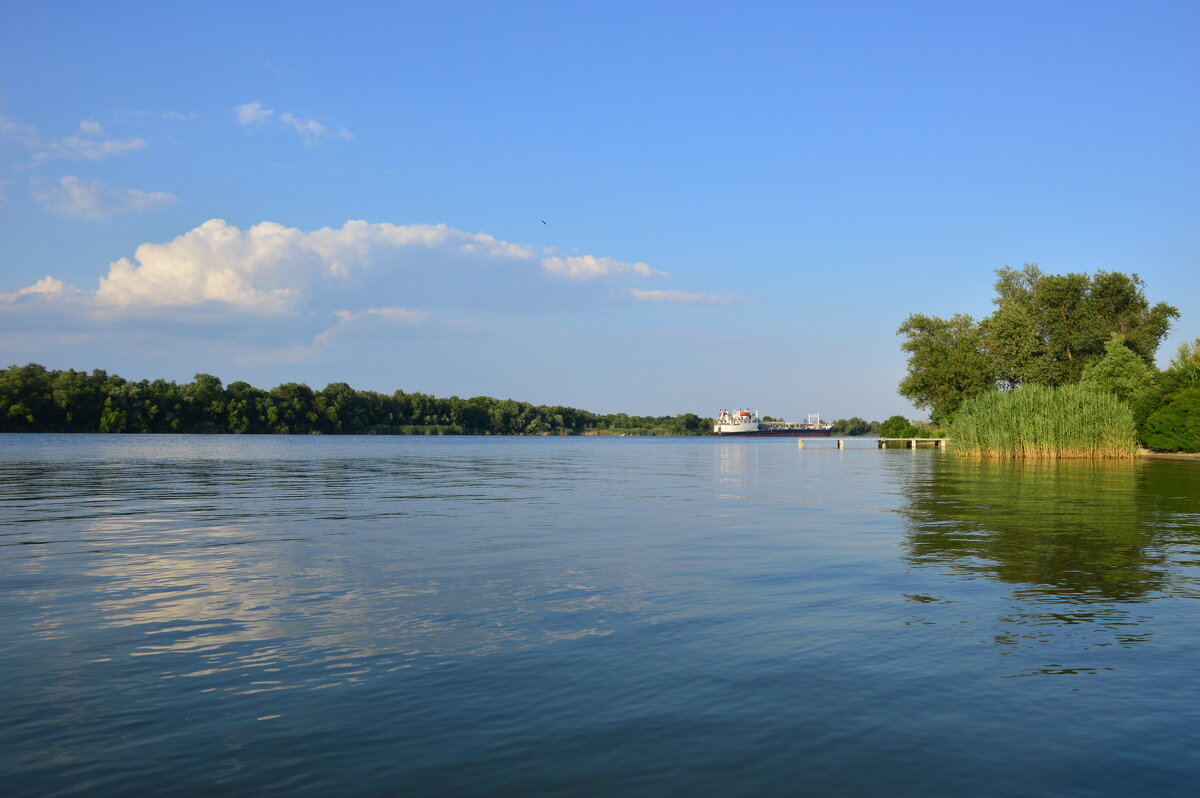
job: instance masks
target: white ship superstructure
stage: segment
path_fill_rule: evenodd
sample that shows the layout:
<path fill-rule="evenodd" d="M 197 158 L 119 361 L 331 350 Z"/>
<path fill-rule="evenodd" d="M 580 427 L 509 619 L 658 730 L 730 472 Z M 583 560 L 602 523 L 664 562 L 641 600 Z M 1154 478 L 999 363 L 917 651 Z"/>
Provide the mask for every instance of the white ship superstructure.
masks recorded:
<path fill-rule="evenodd" d="M 714 426 L 714 432 L 718 434 L 740 434 L 755 433 L 759 431 L 759 420 L 757 414 L 753 414 L 747 410 L 732 411 L 722 410 L 718 414 Z"/>

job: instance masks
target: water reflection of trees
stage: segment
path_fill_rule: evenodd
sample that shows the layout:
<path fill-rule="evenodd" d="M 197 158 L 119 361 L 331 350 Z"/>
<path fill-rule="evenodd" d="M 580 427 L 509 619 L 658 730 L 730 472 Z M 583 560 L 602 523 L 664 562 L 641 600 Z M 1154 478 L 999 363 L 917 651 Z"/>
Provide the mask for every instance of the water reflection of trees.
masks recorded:
<path fill-rule="evenodd" d="M 1012 585 L 1009 603 L 987 635 L 1006 655 L 1035 646 L 1048 661 L 1024 661 L 1016 676 L 1087 673 L 1110 669 L 1113 660 L 1081 653 L 1094 648 L 1128 647 L 1153 637 L 1152 611 L 1144 605 L 1161 596 L 1200 598 L 1193 560 L 1200 545 L 1200 469 L 1189 463 L 1103 463 L 1099 462 L 1017 463 L 935 457 L 928 471 L 915 472 L 905 482 L 906 550 L 911 565 L 948 571 L 962 579 L 984 578 Z M 919 623 L 972 623 L 950 607 L 941 612 L 931 609 Z M 910 596 L 910 600 L 956 604 L 932 597 Z"/>
<path fill-rule="evenodd" d="M 1044 462 L 1036 463 L 975 461 L 955 458 L 934 458 L 929 472 L 908 482 L 903 512 L 909 521 L 906 539 L 909 560 L 915 565 L 940 565 L 1018 585 L 1020 597 L 1078 603 L 1139 601 L 1167 589 L 1172 576 L 1165 544 L 1177 536 L 1200 540 L 1200 470 L 1189 464 L 1167 463 Z"/>

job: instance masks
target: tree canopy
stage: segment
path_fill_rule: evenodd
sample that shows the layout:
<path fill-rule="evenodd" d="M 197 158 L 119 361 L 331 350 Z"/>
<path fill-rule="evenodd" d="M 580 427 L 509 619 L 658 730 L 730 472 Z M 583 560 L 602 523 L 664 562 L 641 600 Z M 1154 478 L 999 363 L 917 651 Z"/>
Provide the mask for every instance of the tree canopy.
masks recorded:
<path fill-rule="evenodd" d="M 862 418 L 856 416 L 849 419 L 840 419 L 834 422 L 831 430 L 831 434 L 839 436 L 859 436 L 871 433 L 878 428 L 878 422 L 869 422 Z"/>
<path fill-rule="evenodd" d="M 1105 355 L 1105 344 L 1116 334 L 1121 334 L 1127 347 L 1149 364 L 1179 311 L 1163 301 L 1151 306 L 1144 294 L 1144 282 L 1136 275 L 1100 271 L 1090 276 L 1085 274 L 1045 275 L 1036 264 L 1025 264 L 1021 270 L 1007 267 L 997 270 L 995 313 L 983 322 L 987 350 L 994 359 L 1006 366 L 997 376 L 1014 386 L 1028 382 L 1054 386 L 1078 382 L 1087 364 Z"/>
<path fill-rule="evenodd" d="M 907 374 L 900 384 L 899 392 L 919 407 L 928 408 L 935 423 L 943 423 L 966 398 L 994 387 L 996 380 L 994 364 L 987 354 L 982 329 L 969 315 L 957 314 L 948 320 L 914 313 L 900 328 L 899 333 L 906 336 L 901 348 L 909 353 Z"/>

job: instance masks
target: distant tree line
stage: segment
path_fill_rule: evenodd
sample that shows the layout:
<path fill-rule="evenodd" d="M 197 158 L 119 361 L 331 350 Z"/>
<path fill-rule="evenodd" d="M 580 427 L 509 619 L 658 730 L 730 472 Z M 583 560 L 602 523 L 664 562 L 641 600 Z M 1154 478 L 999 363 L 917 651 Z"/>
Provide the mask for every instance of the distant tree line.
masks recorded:
<path fill-rule="evenodd" d="M 859 417 L 838 420 L 832 424 L 831 436 L 875 436 L 889 438 L 910 438 L 917 437 L 926 438 L 945 437 L 945 431 L 930 421 L 911 420 L 901 415 L 895 415 L 882 422 L 876 421 L 867 421 Z"/>
<path fill-rule="evenodd" d="M 0 432 L 203 433 L 266 434 L 452 434 L 541 435 L 604 434 L 693 435 L 711 433 L 710 421 L 690 412 L 669 416 L 633 416 L 622 413 L 603 415 L 565 406 L 539 406 L 510 399 L 438 397 L 422 393 L 359 391 L 340 381 L 317 391 L 302 383 L 285 383 L 266 391 L 237 380 L 225 387 L 215 375 L 197 374 L 191 383 L 182 384 L 160 379 L 133 382 L 103 371 L 48 370 L 40 364 L 13 365 L 0 373 Z"/>
<path fill-rule="evenodd" d="M 898 392 L 929 412 L 935 425 L 947 426 L 966 400 L 989 392 L 1017 390 L 1026 385 L 1057 387 L 1075 385 L 1110 394 L 1132 410 L 1140 441 L 1150 448 L 1166 451 L 1200 451 L 1200 342 L 1182 345 L 1168 369 L 1158 370 L 1154 355 L 1180 312 L 1164 302 L 1151 305 L 1144 295 L 1144 284 L 1137 275 L 1113 273 L 1045 275 L 1034 263 L 1019 269 L 1006 267 L 997 271 L 995 311 L 980 322 L 962 313 L 947 319 L 913 313 L 899 329 L 909 366 Z"/>

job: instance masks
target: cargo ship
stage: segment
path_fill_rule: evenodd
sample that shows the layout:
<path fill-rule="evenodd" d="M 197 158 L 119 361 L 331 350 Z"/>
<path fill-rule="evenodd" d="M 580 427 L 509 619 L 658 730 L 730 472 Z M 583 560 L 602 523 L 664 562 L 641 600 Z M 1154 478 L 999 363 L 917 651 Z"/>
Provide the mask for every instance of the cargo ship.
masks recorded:
<path fill-rule="evenodd" d="M 712 432 L 719 436 L 758 437 L 830 437 L 833 424 L 821 421 L 819 414 L 808 414 L 806 422 L 770 421 L 763 421 L 756 412 L 745 410 L 730 411 L 721 409 L 716 416 Z"/>

